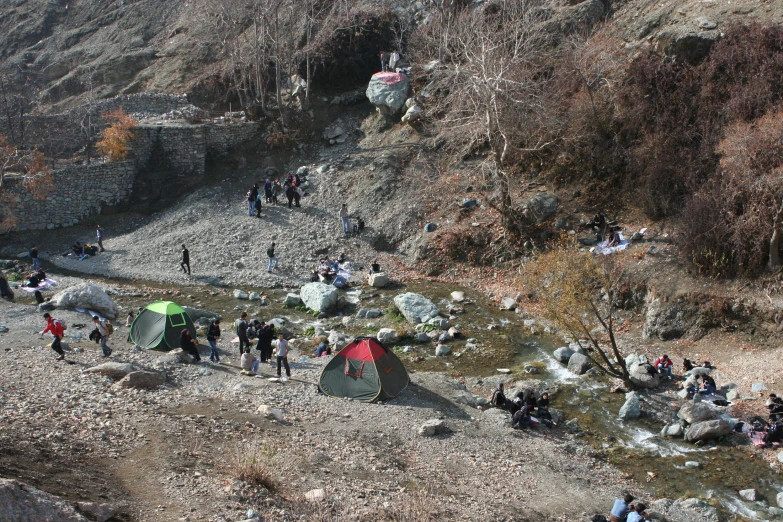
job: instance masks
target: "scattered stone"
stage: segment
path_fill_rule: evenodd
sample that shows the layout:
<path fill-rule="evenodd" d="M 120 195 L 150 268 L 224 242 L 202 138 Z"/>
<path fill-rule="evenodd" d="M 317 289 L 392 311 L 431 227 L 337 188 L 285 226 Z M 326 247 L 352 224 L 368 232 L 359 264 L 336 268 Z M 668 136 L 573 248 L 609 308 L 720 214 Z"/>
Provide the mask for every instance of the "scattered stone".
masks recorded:
<path fill-rule="evenodd" d="M 315 489 L 309 491 L 305 493 L 305 499 L 311 502 L 318 502 L 324 500 L 326 496 L 325 490 L 321 488 Z"/>
<path fill-rule="evenodd" d="M 626 400 L 620 409 L 619 414 L 619 418 L 625 420 L 636 419 L 640 417 L 641 413 L 641 403 L 638 394 L 634 392 L 630 392 L 626 394 Z"/>
<path fill-rule="evenodd" d="M 247 300 L 249 297 L 248 293 L 243 291 L 239 289 L 235 289 L 233 292 L 233 295 L 235 299 L 243 300 Z"/>
<path fill-rule="evenodd" d="M 700 463 L 696 461 L 686 461 L 684 464 L 685 467 L 688 468 L 692 469 L 696 469 L 700 467 Z"/>
<path fill-rule="evenodd" d="M 406 293 L 395 296 L 394 303 L 399 310 L 409 323 L 414 324 L 425 322 L 431 318 L 437 316 L 439 312 L 436 306 L 427 298 L 420 294 L 414 293 Z"/>
<path fill-rule="evenodd" d="M 517 304 L 515 299 L 510 297 L 506 297 L 501 300 L 500 307 L 501 310 L 508 310 L 508 311 L 517 309 L 516 308 Z"/>
<path fill-rule="evenodd" d="M 461 291 L 452 291 L 450 295 L 452 301 L 459 303 L 464 302 L 466 299 L 465 293 Z"/>
<path fill-rule="evenodd" d="M 374 273 L 369 275 L 368 280 L 368 284 L 373 287 L 386 287 L 389 283 L 388 275 L 384 272 L 380 272 L 378 273 Z"/>
<path fill-rule="evenodd" d="M 302 300 L 298 294 L 292 293 L 288 293 L 284 300 L 284 306 L 293 308 L 294 307 L 300 306 L 303 304 Z"/>
<path fill-rule="evenodd" d="M 760 496 L 757 490 L 753 489 L 745 489 L 738 492 L 739 496 L 749 501 L 755 501 L 760 500 Z"/>
<path fill-rule="evenodd" d="M 376 309 L 371 309 L 366 311 L 365 316 L 368 319 L 372 319 L 377 318 L 381 316 L 381 311 Z"/>
<path fill-rule="evenodd" d="M 754 393 L 760 392 L 768 389 L 767 388 L 762 382 L 757 382 L 752 384 L 751 388 L 751 392 Z"/>
<path fill-rule="evenodd" d="M 157 372 L 143 371 L 135 371 L 128 374 L 115 384 L 116 387 L 121 388 L 148 389 L 152 389 L 156 388 L 165 382 L 165 376 Z"/>
<path fill-rule="evenodd" d="M 553 357 L 558 361 L 566 365 L 569 362 L 570 358 L 575 352 L 568 347 L 561 347 L 553 351 Z"/>
<path fill-rule="evenodd" d="M 87 373 L 94 373 L 106 376 L 115 379 L 122 379 L 127 375 L 138 370 L 138 368 L 131 363 L 111 362 L 107 362 L 90 368 L 84 371 Z"/>
<path fill-rule="evenodd" d="M 713 419 L 717 416 L 715 412 L 706 402 L 695 402 L 690 401 L 682 405 L 677 414 L 677 417 L 689 424 L 697 423 Z"/>
<path fill-rule="evenodd" d="M 443 420 L 437 419 L 432 419 L 423 423 L 418 430 L 419 435 L 426 436 L 433 436 L 441 434 L 446 433 L 448 429 L 445 424 Z"/>
<path fill-rule="evenodd" d="M 685 433 L 685 440 L 691 442 L 713 439 L 730 434 L 732 430 L 731 424 L 726 419 L 717 419 L 692 424 Z"/>
<path fill-rule="evenodd" d="M 260 300 L 261 297 L 259 293 L 257 292 L 250 292 L 248 297 L 250 301 L 256 301 Z"/>
<path fill-rule="evenodd" d="M 726 400 L 730 402 L 733 402 L 741 399 L 741 397 L 739 391 L 735 388 L 730 390 L 726 393 Z"/>
<path fill-rule="evenodd" d="M 90 516 L 96 522 L 106 522 L 119 512 L 119 507 L 105 503 L 100 504 L 91 502 L 77 502 L 76 506 L 78 510 Z"/>
<path fill-rule="evenodd" d="M 377 333 L 376 337 L 380 343 L 386 346 L 390 346 L 397 342 L 398 338 L 397 332 L 393 329 L 389 328 L 382 328 Z"/>
<path fill-rule="evenodd" d="M 496 369 L 496 371 L 502 374 L 510 374 L 511 372 L 511 370 L 507 368 L 500 368 Z"/>
<path fill-rule="evenodd" d="M 415 339 L 420 343 L 424 343 L 429 341 L 430 339 L 427 333 L 423 332 L 420 332 L 415 335 Z"/>
<path fill-rule="evenodd" d="M 778 506 L 778 507 L 783 508 L 783 492 L 781 492 L 777 494 L 776 498 L 776 502 Z"/>
<path fill-rule="evenodd" d="M 256 413 L 268 419 L 273 419 L 279 422 L 283 422 L 283 411 L 279 409 L 273 408 L 267 405 L 260 405 L 257 410 Z"/>
<path fill-rule="evenodd" d="M 44 521 L 48 520 L 60 522 L 89 522 L 89 519 L 83 516 L 69 503 L 58 497 L 39 490 L 27 484 L 10 479 L 0 478 L 0 519 L 11 522 Z"/>
<path fill-rule="evenodd" d="M 438 356 L 444 356 L 450 354 L 452 350 L 449 346 L 442 344 L 438 344 L 436 347 L 435 351 L 435 355 Z"/>
<path fill-rule="evenodd" d="M 447 330 L 450 326 L 449 320 L 445 319 L 436 317 L 429 320 L 428 323 L 429 324 L 436 326 L 437 329 L 442 330 Z"/>
<path fill-rule="evenodd" d="M 558 198 L 553 194 L 542 192 L 532 197 L 530 200 L 523 204 L 523 214 L 527 217 L 533 219 L 537 222 L 540 223 L 556 213 L 558 205 Z"/>

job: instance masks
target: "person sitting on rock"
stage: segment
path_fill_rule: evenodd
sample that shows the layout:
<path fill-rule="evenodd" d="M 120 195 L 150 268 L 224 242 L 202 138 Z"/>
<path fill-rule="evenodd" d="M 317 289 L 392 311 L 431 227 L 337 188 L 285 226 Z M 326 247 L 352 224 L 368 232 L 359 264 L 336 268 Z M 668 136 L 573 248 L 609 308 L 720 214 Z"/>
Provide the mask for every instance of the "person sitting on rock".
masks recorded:
<path fill-rule="evenodd" d="M 490 403 L 494 406 L 501 409 L 506 409 L 508 401 L 507 400 L 504 393 L 504 387 L 503 383 L 498 383 L 495 389 L 491 398 Z"/>
<path fill-rule="evenodd" d="M 783 400 L 774 393 L 769 395 L 766 405 L 770 413 L 769 417 L 770 421 L 774 422 L 780 420 L 783 415 Z"/>
<path fill-rule="evenodd" d="M 240 365 L 242 369 L 244 374 L 256 374 L 258 371 L 259 361 L 255 355 L 252 352 L 248 351 L 242 354 L 240 361 Z"/>
<path fill-rule="evenodd" d="M 536 413 L 538 417 L 543 423 L 549 427 L 555 426 L 555 423 L 553 422 L 551 414 L 549 410 L 549 406 L 550 400 L 548 392 L 543 392 L 538 400 L 536 404 Z"/>
<path fill-rule="evenodd" d="M 683 384 L 683 389 L 685 389 L 687 394 L 687 398 L 689 399 L 693 398 L 694 394 L 698 392 L 700 387 L 699 378 L 701 377 L 698 375 L 690 375 Z"/>
<path fill-rule="evenodd" d="M 185 328 L 181 332 L 179 340 L 179 344 L 181 349 L 186 353 L 190 355 L 196 362 L 200 362 L 201 360 L 198 350 L 196 341 L 192 337 L 189 329 Z"/>
<path fill-rule="evenodd" d="M 329 346 L 328 340 L 325 338 L 321 338 L 319 343 L 314 353 L 314 357 L 319 357 L 331 355 L 331 349 Z"/>
<path fill-rule="evenodd" d="M 382 271 L 380 266 L 377 261 L 377 259 L 375 259 L 371 264 L 370 274 L 379 273 Z"/>
<path fill-rule="evenodd" d="M 631 503 L 635 498 L 631 495 L 626 493 L 622 499 L 616 499 L 607 520 L 611 522 L 625 522 L 627 515 L 631 508 Z"/>
<path fill-rule="evenodd" d="M 714 380 L 711 376 L 704 374 L 706 375 L 702 375 L 702 389 L 698 392 L 702 395 L 710 395 L 715 394 L 717 389 L 716 384 Z"/>
<path fill-rule="evenodd" d="M 532 420 L 530 414 L 530 408 L 525 404 L 517 411 L 513 414 L 512 419 L 512 428 L 517 429 L 524 429 L 532 426 Z"/>
<path fill-rule="evenodd" d="M 768 426 L 764 435 L 763 441 L 767 447 L 771 446 L 776 443 L 779 444 L 783 443 L 783 422 L 778 421 Z"/>
<path fill-rule="evenodd" d="M 650 520 L 645 513 L 647 506 L 641 503 L 637 503 L 633 508 L 628 514 L 626 518 L 626 522 L 642 522 Z"/>
<path fill-rule="evenodd" d="M 667 377 L 670 381 L 672 378 L 672 370 L 673 362 L 666 353 L 662 357 L 660 357 L 653 362 L 653 367 L 656 368 L 661 375 L 665 373 L 667 374 Z"/>

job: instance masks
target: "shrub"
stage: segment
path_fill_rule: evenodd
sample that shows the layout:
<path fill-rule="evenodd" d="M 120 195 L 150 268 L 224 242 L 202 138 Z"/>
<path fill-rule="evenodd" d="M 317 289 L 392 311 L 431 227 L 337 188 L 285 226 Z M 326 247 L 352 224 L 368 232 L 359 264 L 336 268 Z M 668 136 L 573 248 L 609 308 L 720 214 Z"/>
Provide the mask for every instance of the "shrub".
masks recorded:
<path fill-rule="evenodd" d="M 405 318 L 395 304 L 391 304 L 387 309 L 385 314 L 388 319 L 392 322 L 397 323 L 405 322 Z"/>
<path fill-rule="evenodd" d="M 277 450 L 267 444 L 260 447 L 238 445 L 228 451 L 224 465 L 226 471 L 233 479 L 264 487 L 271 492 L 277 491 L 278 486 L 272 474 L 274 466 L 270 463 Z"/>
<path fill-rule="evenodd" d="M 107 157 L 109 161 L 118 161 L 124 159 L 128 153 L 128 143 L 133 139 L 134 135 L 133 129 L 138 128 L 138 121 L 126 114 L 122 109 L 101 114 L 103 118 L 111 124 L 103 131 L 101 140 L 96 143 L 96 150 L 101 154 Z"/>

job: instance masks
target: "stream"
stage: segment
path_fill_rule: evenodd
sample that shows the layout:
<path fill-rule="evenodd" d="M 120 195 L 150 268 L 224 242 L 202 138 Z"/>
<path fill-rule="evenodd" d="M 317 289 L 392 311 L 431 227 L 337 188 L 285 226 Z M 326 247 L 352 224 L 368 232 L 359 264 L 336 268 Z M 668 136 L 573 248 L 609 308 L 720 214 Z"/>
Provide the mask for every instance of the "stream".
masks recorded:
<path fill-rule="evenodd" d="M 718 509 L 726 521 L 758 521 L 776 519 L 768 513 L 768 505 L 774 505 L 777 492 L 783 490 L 783 480 L 778 466 L 772 466 L 749 446 L 696 446 L 679 439 L 660 439 L 661 422 L 645 416 L 635 421 L 620 421 L 616 415 L 625 399 L 623 394 L 610 393 L 611 382 L 604 377 L 576 376 L 551 356 L 553 349 L 563 344 L 547 336 L 533 335 L 517 314 L 501 310 L 479 292 L 468 288 L 431 282 L 414 282 L 389 288 L 352 288 L 341 291 L 347 303 L 339 316 L 318 321 L 306 312 L 283 308 L 281 302 L 286 290 L 267 291 L 269 306 L 261 306 L 256 302 L 238 301 L 228 292 L 212 287 L 184 287 L 135 281 L 127 283 L 144 291 L 123 293 L 114 299 L 125 308 L 141 307 L 157 299 L 174 300 L 181 304 L 218 312 L 227 320 L 226 325 L 242 310 L 262 319 L 284 316 L 300 335 L 307 327 L 340 328 L 350 336 L 375 334 L 380 327 L 393 327 L 400 331 L 411 326 L 401 322 L 391 322 L 386 312 L 396 294 L 415 291 L 426 296 L 442 309 L 447 309 L 451 291 L 465 291 L 469 301 L 460 305 L 466 310 L 451 323 L 461 325 L 462 338 L 448 343 L 453 352 L 447 357 L 435 357 L 433 343 L 419 345 L 409 338 L 400 340 L 395 350 L 410 371 L 439 371 L 455 377 L 486 377 L 498 374 L 498 368 L 508 368 L 516 380 L 533 379 L 545 381 L 559 389 L 552 399 L 552 407 L 563 410 L 566 420 L 576 419 L 582 440 L 591 446 L 596 453 L 657 497 L 678 498 L 699 497 Z M 355 315 L 359 308 L 381 310 L 385 314 L 376 320 L 359 320 L 344 327 L 342 315 Z M 770 504 L 747 501 L 738 496 L 737 490 L 755 488 Z M 669 399 L 642 391 L 642 395 L 675 413 L 679 404 L 668 404 Z M 479 348 L 475 351 L 465 349 L 466 338 L 477 338 Z M 527 374 L 524 366 L 534 362 L 540 373 Z M 122 284 L 115 280 L 105 280 L 107 287 Z M 685 462 L 697 462 L 699 467 L 686 467 Z"/>

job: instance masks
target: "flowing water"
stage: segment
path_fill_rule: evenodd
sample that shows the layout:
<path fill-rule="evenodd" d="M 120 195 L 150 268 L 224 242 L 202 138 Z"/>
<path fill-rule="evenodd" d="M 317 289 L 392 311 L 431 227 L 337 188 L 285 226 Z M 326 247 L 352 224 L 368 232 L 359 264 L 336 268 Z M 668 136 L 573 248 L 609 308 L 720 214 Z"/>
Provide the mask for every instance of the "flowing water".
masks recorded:
<path fill-rule="evenodd" d="M 442 309 L 448 309 L 449 295 L 454 290 L 463 290 L 472 302 L 460 304 L 466 311 L 451 322 L 460 325 L 464 338 L 448 343 L 453 351 L 449 357 L 435 357 L 433 344 L 418 345 L 409 339 L 403 339 L 395 350 L 411 371 L 440 371 L 456 376 L 496 376 L 498 368 L 509 368 L 516 379 L 535 378 L 556 385 L 559 390 L 553 398 L 553 406 L 564 411 L 566 419 L 576 419 L 584 441 L 590 444 L 597 454 L 650 490 L 657 497 L 679 498 L 698 497 L 720 509 L 726 520 L 773 520 L 762 503 L 745 501 L 736 494 L 737 490 L 755 488 L 774 506 L 777 492 L 783 490 L 783 477 L 748 446 L 721 446 L 700 448 L 680 440 L 663 439 L 658 436 L 662 424 L 648 419 L 624 422 L 616 417 L 625 396 L 610 393 L 608 380 L 597 377 L 577 377 L 551 356 L 555 340 L 544 336 L 532 335 L 515 313 L 498 310 L 496 305 L 469 288 L 428 282 L 414 283 L 390 289 L 351 289 L 341 292 L 347 303 L 344 313 L 351 316 L 360 308 L 382 310 L 385 316 L 375 320 L 362 320 L 343 328 L 341 316 L 317 321 L 312 316 L 300 311 L 283 308 L 280 304 L 286 290 L 272 290 L 267 292 L 270 305 L 262 307 L 256 303 L 236 300 L 212 287 L 178 287 L 153 283 L 146 284 L 145 295 L 125 296 L 116 298 L 124 307 L 141 307 L 156 299 L 171 299 L 183 304 L 218 312 L 231 321 L 240 308 L 261 319 L 284 317 L 300 331 L 309 326 L 344 329 L 348 335 L 374 334 L 382 326 L 396 327 L 401 334 L 410 326 L 402 322 L 389 322 L 386 312 L 394 296 L 403 292 L 417 292 L 427 296 Z M 466 338 L 477 338 L 480 348 L 475 351 L 465 349 Z M 539 370 L 539 374 L 529 375 L 522 368 L 532 362 Z M 699 462 L 699 468 L 685 467 L 687 461 Z M 411 346 L 405 352 L 403 345 Z"/>

